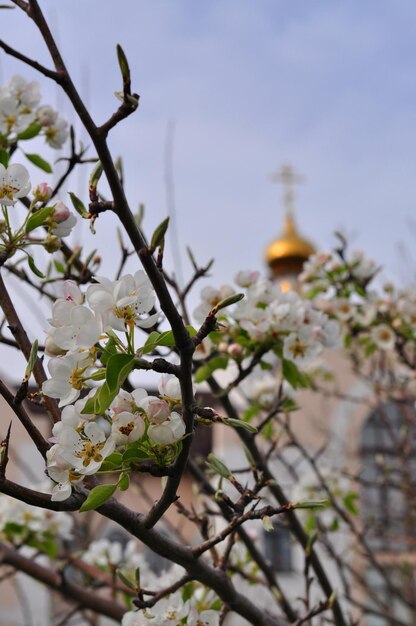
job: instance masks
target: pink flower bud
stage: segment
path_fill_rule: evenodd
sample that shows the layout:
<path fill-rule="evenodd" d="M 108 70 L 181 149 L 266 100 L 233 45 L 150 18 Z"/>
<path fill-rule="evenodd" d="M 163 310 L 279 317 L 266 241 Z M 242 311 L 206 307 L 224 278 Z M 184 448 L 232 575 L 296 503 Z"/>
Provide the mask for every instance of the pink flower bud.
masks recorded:
<path fill-rule="evenodd" d="M 69 209 L 63 202 L 58 202 L 60 203 L 57 203 L 52 214 L 52 220 L 58 224 L 61 223 L 65 221 L 70 217 L 71 213 Z"/>
<path fill-rule="evenodd" d="M 168 403 L 164 400 L 160 399 L 150 399 L 148 403 L 147 410 L 148 416 L 151 422 L 156 424 L 160 424 L 169 418 L 169 407 Z"/>
<path fill-rule="evenodd" d="M 260 273 L 257 271 L 251 271 L 247 270 L 238 272 L 235 277 L 235 281 L 237 285 L 244 288 L 248 288 L 252 286 L 256 282 L 259 277 Z"/>
<path fill-rule="evenodd" d="M 53 110 L 50 106 L 46 105 L 40 107 L 37 112 L 37 118 L 38 122 L 41 126 L 46 127 L 54 125 L 56 121 L 58 116 L 57 112 Z"/>
<path fill-rule="evenodd" d="M 235 358 L 240 358 L 243 354 L 244 349 L 241 345 L 234 343 L 229 346 L 227 351 L 229 355 Z"/>
<path fill-rule="evenodd" d="M 52 195 L 52 191 L 51 187 L 48 186 L 47 183 L 40 183 L 40 184 L 36 186 L 33 190 L 33 192 L 34 198 L 36 202 L 41 202 L 45 203 L 50 199 Z"/>

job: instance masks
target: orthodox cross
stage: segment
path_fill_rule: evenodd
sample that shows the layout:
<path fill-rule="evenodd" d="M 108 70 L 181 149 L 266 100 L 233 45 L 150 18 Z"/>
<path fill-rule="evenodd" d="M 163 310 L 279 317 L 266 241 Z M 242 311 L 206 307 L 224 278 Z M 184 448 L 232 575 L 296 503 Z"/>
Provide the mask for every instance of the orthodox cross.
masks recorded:
<path fill-rule="evenodd" d="M 293 216 L 294 204 L 294 185 L 302 183 L 304 181 L 304 177 L 296 173 L 290 164 L 283 164 L 280 169 L 271 177 L 272 182 L 274 182 L 282 184 L 283 190 L 283 194 L 282 199 L 286 214 Z"/>

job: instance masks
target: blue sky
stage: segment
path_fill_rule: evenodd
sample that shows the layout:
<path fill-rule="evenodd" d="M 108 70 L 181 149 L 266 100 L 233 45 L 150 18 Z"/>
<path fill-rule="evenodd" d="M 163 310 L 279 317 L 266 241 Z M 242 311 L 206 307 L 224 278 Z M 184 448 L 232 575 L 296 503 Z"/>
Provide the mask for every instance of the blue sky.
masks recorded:
<path fill-rule="evenodd" d="M 268 178 L 283 162 L 290 162 L 307 178 L 297 195 L 297 216 L 302 232 L 324 250 L 333 244 L 332 231 L 342 228 L 351 238 L 353 247 L 363 248 L 387 268 L 386 276 L 397 280 L 407 276 L 396 246 L 403 241 L 411 251 L 416 241 L 415 213 L 416 123 L 415 31 L 416 3 L 412 0 L 389 1 L 285 0 L 218 0 L 196 2 L 191 0 L 87 0 L 41 0 L 40 4 L 49 17 L 69 67 L 97 121 L 103 121 L 118 106 L 113 94 L 120 86 L 114 45 L 121 42 L 130 61 L 134 88 L 142 95 L 139 111 L 111 133 L 111 143 L 115 154 L 124 153 L 128 195 L 134 208 L 140 201 L 146 204 L 146 227 L 149 232 L 166 216 L 166 191 L 164 181 L 164 149 L 169 119 L 175 124 L 173 165 L 179 249 L 190 244 L 200 262 L 216 257 L 211 284 L 229 282 L 238 268 L 262 268 L 264 247 L 279 233 L 281 221 L 280 191 Z M 9 43 L 47 64 L 49 59 L 31 21 L 17 10 L 1 12 L 0 35 Z M 35 74 L 4 55 L 0 56 L 1 79 L 6 80 L 16 71 L 32 78 Z M 70 107 L 53 85 L 44 85 L 45 99 L 58 106 L 67 117 L 72 118 Z M 97 242 L 108 245 L 116 224 L 105 215 L 98 222 Z M 75 179 L 71 188 L 85 197 L 85 175 Z M 89 247 L 96 246 L 88 234 L 77 232 L 76 238 Z M 114 258 L 103 269 L 111 272 Z"/>

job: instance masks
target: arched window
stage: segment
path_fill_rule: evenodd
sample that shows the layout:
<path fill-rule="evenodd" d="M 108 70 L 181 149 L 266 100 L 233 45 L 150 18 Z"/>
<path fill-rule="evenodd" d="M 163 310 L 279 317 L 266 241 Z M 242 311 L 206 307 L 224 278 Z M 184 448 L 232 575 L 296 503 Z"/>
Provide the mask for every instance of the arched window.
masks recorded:
<path fill-rule="evenodd" d="M 361 454 L 362 470 L 360 477 L 362 488 L 361 509 L 364 526 L 370 546 L 376 550 L 393 552 L 416 549 L 416 413 L 414 402 L 393 401 L 382 405 L 372 412 L 363 429 L 361 439 Z"/>

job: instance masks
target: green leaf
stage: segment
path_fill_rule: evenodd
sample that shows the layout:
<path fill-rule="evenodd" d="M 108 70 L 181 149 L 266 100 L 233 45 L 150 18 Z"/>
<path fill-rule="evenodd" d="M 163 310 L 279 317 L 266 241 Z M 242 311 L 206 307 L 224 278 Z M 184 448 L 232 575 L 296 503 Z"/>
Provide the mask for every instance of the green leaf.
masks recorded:
<path fill-rule="evenodd" d="M 89 376 L 89 379 L 96 381 L 99 381 L 105 379 L 106 375 L 106 370 L 105 368 L 101 368 L 97 370 L 94 373 Z"/>
<path fill-rule="evenodd" d="M 281 403 L 280 406 L 281 410 L 286 413 L 294 411 L 299 410 L 299 407 L 293 399 L 289 397 L 285 397 Z"/>
<path fill-rule="evenodd" d="M 110 356 L 107 362 L 106 375 L 106 381 L 98 390 L 94 396 L 88 400 L 84 408 L 81 412 L 83 414 L 104 414 L 119 391 L 121 386 L 134 366 L 135 356 L 126 354 L 115 354 Z"/>
<path fill-rule="evenodd" d="M 140 449 L 136 447 L 130 447 L 124 452 L 123 457 L 123 464 L 130 463 L 138 463 L 150 460 L 151 458 L 148 453 L 144 450 Z"/>
<path fill-rule="evenodd" d="M 37 267 L 32 256 L 28 254 L 27 257 L 29 266 L 33 273 L 40 278 L 44 278 L 44 275 Z"/>
<path fill-rule="evenodd" d="M 31 347 L 31 349 L 25 372 L 24 380 L 28 381 L 30 377 L 34 367 L 37 359 L 38 345 L 38 341 L 39 340 L 35 339 Z"/>
<path fill-rule="evenodd" d="M 135 584 L 123 574 L 122 570 L 118 569 L 117 568 L 116 573 L 116 574 L 123 584 L 127 586 L 129 588 L 137 592 L 137 590 Z"/>
<path fill-rule="evenodd" d="M 3 149 L 0 149 L 0 164 L 1 164 L 6 168 L 8 167 L 9 159 L 9 155 L 7 151 Z"/>
<path fill-rule="evenodd" d="M 323 508 L 327 506 L 328 505 L 328 501 L 324 499 L 320 499 L 322 500 L 301 501 L 293 503 L 292 503 L 290 508 L 295 509 L 308 509 Z"/>
<path fill-rule="evenodd" d="M 358 515 L 359 511 L 356 502 L 359 498 L 359 494 L 356 492 L 348 492 L 343 498 L 343 502 L 345 507 L 350 513 L 354 515 Z"/>
<path fill-rule="evenodd" d="M 33 138 L 38 135 L 41 130 L 41 125 L 35 122 L 30 125 L 23 131 L 17 135 L 17 139 L 20 140 L 28 140 Z"/>
<path fill-rule="evenodd" d="M 184 603 L 185 603 L 194 596 L 194 583 L 191 581 L 184 585 L 182 589 L 182 599 Z"/>
<path fill-rule="evenodd" d="M 44 539 L 40 539 L 36 537 L 31 537 L 25 542 L 30 546 L 34 548 L 47 554 L 51 558 L 56 558 L 58 551 L 58 546 L 56 542 L 52 537 L 48 537 Z"/>
<path fill-rule="evenodd" d="M 89 212 L 87 210 L 85 206 L 79 198 L 72 192 L 68 192 L 71 199 L 72 204 L 75 209 L 81 216 L 82 217 L 87 217 L 89 216 Z"/>
<path fill-rule="evenodd" d="M 58 261 L 54 260 L 54 265 L 57 272 L 64 274 L 65 272 L 65 267 Z"/>
<path fill-rule="evenodd" d="M 113 495 L 117 488 L 117 484 L 110 484 L 108 485 L 100 485 L 94 488 L 89 492 L 88 496 L 84 502 L 79 510 L 81 512 L 85 512 L 90 510 L 94 510 L 103 504 Z"/>
<path fill-rule="evenodd" d="M 253 425 L 249 423 L 242 420 L 231 418 L 227 418 L 222 420 L 224 424 L 231 426 L 235 428 L 241 428 L 246 430 L 252 433 L 257 433 L 258 429 Z"/>
<path fill-rule="evenodd" d="M 220 310 L 227 307 L 232 305 L 240 301 L 245 297 L 243 293 L 236 293 L 222 300 L 212 309 L 212 313 L 215 314 Z"/>
<path fill-rule="evenodd" d="M 164 243 L 164 239 L 169 223 L 169 217 L 167 217 L 158 225 L 154 232 L 152 236 L 150 245 L 148 250 L 152 253 L 159 245 L 163 249 Z"/>
<path fill-rule="evenodd" d="M 295 363 L 286 359 L 282 359 L 282 371 L 284 377 L 294 389 L 301 388 L 305 388 L 309 386 L 308 378 L 305 374 L 301 373 Z"/>
<path fill-rule="evenodd" d="M 221 461 L 212 453 L 210 453 L 207 458 L 207 464 L 218 474 L 224 478 L 227 478 L 231 476 L 231 472 L 227 466 Z"/>
<path fill-rule="evenodd" d="M 106 382 L 110 391 L 117 393 L 133 367 L 135 359 L 135 355 L 121 354 L 115 354 L 110 357 L 107 364 L 106 378 Z"/>
<path fill-rule="evenodd" d="M 126 491 L 128 489 L 130 482 L 129 474 L 127 472 L 123 472 L 120 476 L 118 484 L 119 489 L 122 491 Z"/>
<path fill-rule="evenodd" d="M 47 219 L 51 214 L 54 209 L 54 204 L 53 206 L 47 207 L 42 208 L 32 214 L 27 221 L 25 229 L 26 233 L 28 233 L 32 231 L 38 227 L 44 224 Z"/>
<path fill-rule="evenodd" d="M 53 171 L 51 166 L 48 162 L 38 155 L 37 154 L 29 153 L 24 153 L 27 159 L 36 166 L 42 170 L 47 173 L 52 173 Z"/>
<path fill-rule="evenodd" d="M 376 344 L 372 343 L 370 343 L 365 349 L 364 353 L 366 357 L 370 357 L 377 349 L 377 348 Z"/>
<path fill-rule="evenodd" d="M 109 471 L 118 469 L 122 467 L 123 459 L 123 455 L 119 452 L 114 452 L 105 458 L 100 468 L 100 471 Z"/>
<path fill-rule="evenodd" d="M 103 172 L 103 167 L 100 161 L 98 161 L 94 167 L 89 180 L 89 188 L 90 192 L 95 192 L 96 189 L 99 181 Z"/>
<path fill-rule="evenodd" d="M 206 380 L 218 369 L 224 369 L 228 366 L 229 356 L 225 354 L 221 354 L 212 358 L 209 362 L 201 366 L 196 370 L 194 379 L 197 384 Z"/>
<path fill-rule="evenodd" d="M 120 44 L 117 44 L 116 48 L 118 61 L 122 76 L 123 84 L 130 84 L 130 70 L 127 58 Z"/>
<path fill-rule="evenodd" d="M 252 417 L 254 417 L 259 413 L 260 409 L 261 408 L 257 405 L 255 404 L 251 406 L 243 413 L 242 419 L 245 421 L 249 421 Z"/>

